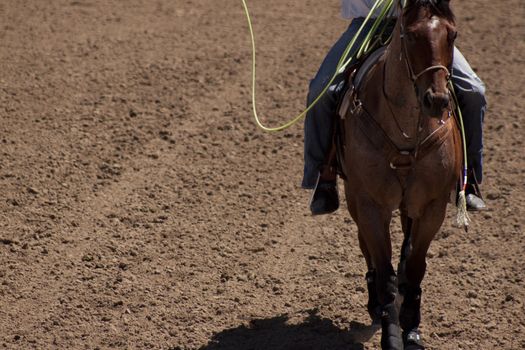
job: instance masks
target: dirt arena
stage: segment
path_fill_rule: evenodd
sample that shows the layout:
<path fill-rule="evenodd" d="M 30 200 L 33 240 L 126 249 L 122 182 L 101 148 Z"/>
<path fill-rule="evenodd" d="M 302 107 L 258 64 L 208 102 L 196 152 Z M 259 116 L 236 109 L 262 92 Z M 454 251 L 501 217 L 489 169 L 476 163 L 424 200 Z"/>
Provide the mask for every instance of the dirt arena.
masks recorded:
<path fill-rule="evenodd" d="M 48 1 L 2 0 L 0 10 L 0 349 L 168 349 L 237 350 L 378 349 L 379 333 L 370 327 L 366 310 L 365 265 L 358 246 L 355 226 L 345 209 L 326 217 L 311 218 L 307 206 L 309 193 L 299 188 L 302 170 L 302 124 L 275 135 L 259 131 L 252 120 L 250 102 L 250 41 L 240 0 L 52 0 Z M 460 33 L 457 44 L 486 84 L 490 108 L 485 120 L 486 179 L 482 189 L 492 210 L 476 215 L 468 233 L 452 227 L 453 208 L 430 250 L 424 284 L 422 333 L 429 349 L 525 349 L 525 155 L 523 141 L 525 26 L 524 0 L 454 0 Z M 348 24 L 338 16 L 339 1 L 289 0 L 250 0 L 259 44 L 259 107 L 265 121 L 275 125 L 302 110 L 308 83 L 330 45 Z M 396 217 L 392 227 L 397 252 L 402 232 Z"/>

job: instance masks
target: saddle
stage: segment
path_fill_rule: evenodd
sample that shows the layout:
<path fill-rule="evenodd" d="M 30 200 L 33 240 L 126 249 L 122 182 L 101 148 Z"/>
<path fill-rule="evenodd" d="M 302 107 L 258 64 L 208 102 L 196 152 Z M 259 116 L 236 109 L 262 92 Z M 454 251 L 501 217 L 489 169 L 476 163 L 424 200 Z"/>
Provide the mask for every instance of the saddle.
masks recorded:
<path fill-rule="evenodd" d="M 346 75 L 341 84 L 343 85 L 336 89 L 339 91 L 337 105 L 336 114 L 339 118 L 335 123 L 332 146 L 321 169 L 321 178 L 324 180 L 335 180 L 337 175 L 346 180 L 346 176 L 343 171 L 342 160 L 343 143 L 341 119 L 344 119 L 350 108 L 355 109 L 361 107 L 358 105 L 351 105 L 354 100 L 352 97 L 358 90 L 365 76 L 378 61 L 386 50 L 386 46 L 381 46 L 347 68 L 348 69 L 342 74 Z"/>

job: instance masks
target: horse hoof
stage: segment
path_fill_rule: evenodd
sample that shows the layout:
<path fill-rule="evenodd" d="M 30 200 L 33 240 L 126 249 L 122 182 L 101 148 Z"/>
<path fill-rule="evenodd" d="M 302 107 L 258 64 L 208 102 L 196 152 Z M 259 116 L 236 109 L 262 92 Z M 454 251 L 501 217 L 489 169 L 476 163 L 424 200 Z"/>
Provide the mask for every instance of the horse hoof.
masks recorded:
<path fill-rule="evenodd" d="M 414 329 L 407 333 L 403 333 L 403 337 L 404 349 L 407 350 L 424 350 L 425 348 L 422 341 L 420 333 L 418 329 Z"/>

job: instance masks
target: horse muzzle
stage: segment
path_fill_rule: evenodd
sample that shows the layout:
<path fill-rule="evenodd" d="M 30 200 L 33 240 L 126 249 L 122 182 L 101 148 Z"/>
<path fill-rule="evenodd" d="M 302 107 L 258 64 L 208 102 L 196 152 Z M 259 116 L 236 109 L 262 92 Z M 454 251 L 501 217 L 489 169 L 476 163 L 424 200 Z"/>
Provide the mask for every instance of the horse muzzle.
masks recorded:
<path fill-rule="evenodd" d="M 448 110 L 450 106 L 450 96 L 448 92 L 434 92 L 430 87 L 423 95 L 420 101 L 421 106 L 423 113 L 431 117 L 440 118 L 444 112 Z"/>

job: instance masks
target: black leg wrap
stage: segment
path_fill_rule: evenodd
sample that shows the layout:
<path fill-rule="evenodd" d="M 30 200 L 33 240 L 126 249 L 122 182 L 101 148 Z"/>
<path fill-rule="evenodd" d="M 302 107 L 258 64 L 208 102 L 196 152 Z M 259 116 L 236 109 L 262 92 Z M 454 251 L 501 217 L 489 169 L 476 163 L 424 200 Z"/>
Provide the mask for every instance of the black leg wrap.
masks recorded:
<path fill-rule="evenodd" d="M 398 313 L 394 302 L 393 302 L 383 307 L 383 311 L 381 317 L 382 332 L 381 341 L 381 348 L 384 350 L 386 349 L 391 350 L 403 350 L 403 343 L 401 333 L 401 329 L 399 325 L 398 317 Z"/>
<path fill-rule="evenodd" d="M 365 279 L 366 278 L 367 287 L 368 291 L 368 300 L 367 309 L 371 318 L 373 323 L 379 323 L 381 318 L 381 307 L 378 298 L 377 294 L 375 270 L 371 270 L 366 273 Z"/>
<path fill-rule="evenodd" d="M 403 330 L 407 333 L 414 329 L 417 329 L 420 323 L 421 319 L 420 309 L 421 303 L 421 294 L 422 292 L 420 287 L 411 287 L 405 284 L 399 287 L 400 294 L 404 296 L 400 312 L 400 324 Z"/>

